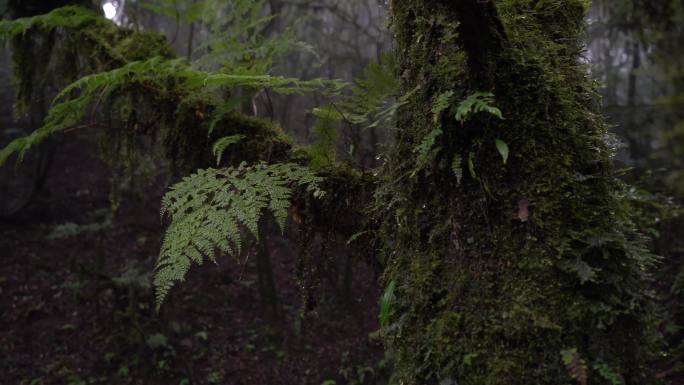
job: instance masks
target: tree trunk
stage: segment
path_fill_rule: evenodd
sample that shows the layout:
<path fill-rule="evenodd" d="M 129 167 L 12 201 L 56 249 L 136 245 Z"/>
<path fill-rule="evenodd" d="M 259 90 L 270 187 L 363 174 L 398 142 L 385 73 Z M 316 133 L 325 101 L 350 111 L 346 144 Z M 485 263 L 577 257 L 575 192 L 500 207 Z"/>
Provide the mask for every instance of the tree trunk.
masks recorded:
<path fill-rule="evenodd" d="M 396 146 L 386 166 L 376 203 L 382 225 L 380 230 L 388 263 L 385 280 L 396 284 L 385 334 L 386 345 L 396 361 L 396 382 L 407 384 L 609 384 L 619 380 L 626 384 L 647 384 L 653 381 L 646 363 L 650 360 L 652 318 L 646 271 L 653 259 L 645 250 L 640 237 L 633 231 L 621 185 L 614 177 L 610 166 L 613 149 L 609 144 L 595 89 L 579 59 L 583 46 L 579 36 L 583 29 L 586 2 L 582 0 L 396 0 L 392 2 L 392 22 L 397 43 L 396 53 L 405 92 L 415 91 L 400 114 Z M 476 92 L 492 92 L 504 117 L 503 121 L 488 113 L 475 113 L 462 124 L 453 117 L 460 102 Z M 505 165 L 495 143 L 497 139 L 507 144 L 511 154 Z M 451 96 L 449 110 L 433 109 L 439 96 Z"/>
<path fill-rule="evenodd" d="M 262 221 L 259 226 L 261 240 L 257 243 L 256 260 L 257 280 L 261 303 L 262 310 L 267 322 L 271 328 L 272 337 L 279 338 L 281 326 L 281 312 L 276 288 L 273 273 L 270 254 L 268 246 L 268 238 L 269 230 L 267 225 Z"/>

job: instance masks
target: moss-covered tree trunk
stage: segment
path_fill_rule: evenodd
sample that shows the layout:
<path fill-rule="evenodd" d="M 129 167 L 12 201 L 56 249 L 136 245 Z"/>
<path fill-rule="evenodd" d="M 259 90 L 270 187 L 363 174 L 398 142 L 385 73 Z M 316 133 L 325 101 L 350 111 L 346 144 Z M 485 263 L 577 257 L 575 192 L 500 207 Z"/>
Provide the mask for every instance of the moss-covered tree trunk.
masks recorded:
<path fill-rule="evenodd" d="M 581 0 L 394 0 L 391 5 L 399 72 L 406 92 L 414 92 L 400 117 L 396 148 L 389 158 L 376 203 L 383 216 L 381 231 L 388 265 L 386 280 L 396 285 L 385 335 L 386 344 L 396 360 L 397 383 L 409 384 L 617 384 L 647 384 L 653 382 L 648 366 L 652 343 L 647 271 L 652 260 L 632 227 L 621 184 L 614 177 L 611 168 L 612 145 L 598 107 L 597 93 L 580 58 L 583 47 L 580 37 L 588 2 Z M 504 119 L 482 112 L 473 114 L 462 124 L 454 116 L 460 102 L 476 92 L 492 92 Z M 502 142 L 507 144 L 510 154 L 504 165 Z M 450 109 L 439 108 L 439 100 L 449 100 Z"/>

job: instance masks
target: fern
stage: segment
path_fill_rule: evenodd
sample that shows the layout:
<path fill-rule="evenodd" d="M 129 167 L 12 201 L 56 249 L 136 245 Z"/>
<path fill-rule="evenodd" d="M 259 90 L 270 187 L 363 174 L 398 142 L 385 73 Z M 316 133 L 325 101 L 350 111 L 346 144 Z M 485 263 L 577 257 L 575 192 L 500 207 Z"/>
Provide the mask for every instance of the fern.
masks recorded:
<path fill-rule="evenodd" d="M 463 172 L 461 155 L 455 154 L 451 165 L 452 171 L 457 180 L 457 184 L 461 185 L 460 184 L 463 177 Z"/>
<path fill-rule="evenodd" d="M 562 361 L 571 377 L 576 380 L 579 385 L 587 385 L 588 373 L 587 366 L 585 361 L 579 354 L 576 348 L 567 349 L 560 352 Z"/>
<path fill-rule="evenodd" d="M 437 128 L 432 130 L 429 134 L 424 137 L 420 144 L 412 150 L 417 154 L 417 161 L 412 173 L 411 176 L 415 176 L 419 170 L 423 169 L 430 159 L 432 154 L 434 154 L 433 148 L 438 137 L 444 133 L 441 129 Z"/>
<path fill-rule="evenodd" d="M 316 118 L 316 122 L 313 128 L 314 140 L 308 150 L 311 160 L 311 167 L 318 169 L 328 166 L 334 163 L 336 158 L 336 146 L 339 135 L 338 129 L 339 123 L 342 119 L 341 113 L 333 107 L 315 108 L 312 112 Z"/>
<path fill-rule="evenodd" d="M 350 89 L 350 95 L 343 95 L 343 100 L 338 104 L 344 112 L 344 118 L 351 123 L 364 126 L 368 128 L 380 126 L 387 126 L 394 118 L 398 109 L 407 103 L 409 98 L 416 90 L 400 96 L 400 81 L 395 75 L 395 64 L 391 55 L 382 55 L 379 62 L 372 62 L 365 68 L 363 77 L 355 79 L 354 84 Z"/>
<path fill-rule="evenodd" d="M 17 152 L 22 156 L 25 151 L 38 144 L 53 134 L 74 126 L 84 120 L 88 112 L 104 101 L 126 93 L 141 90 L 152 93 L 149 97 L 157 101 L 165 100 L 174 105 L 181 105 L 184 101 L 205 98 L 209 100 L 217 99 L 216 90 L 222 87 L 246 87 L 259 88 L 270 87 L 276 92 L 288 94 L 309 92 L 328 87 L 337 88 L 339 82 L 318 80 L 304 81 L 299 79 L 265 75 L 234 75 L 201 71 L 192 68 L 179 59 L 170 60 L 160 57 L 155 57 L 149 60 L 132 62 L 116 69 L 83 77 L 62 90 L 55 99 L 56 104 L 50 109 L 44 125 L 26 137 L 16 139 L 0 151 L 0 166 L 4 163 L 11 154 Z M 218 109 L 217 114 L 226 114 L 225 110 Z M 218 117 L 210 116 L 210 120 L 220 119 L 220 115 Z M 126 121 L 128 116 L 120 116 L 121 120 Z M 170 116 L 165 116 L 163 120 L 171 121 Z"/>
<path fill-rule="evenodd" d="M 449 107 L 450 100 L 454 93 L 453 91 L 447 91 L 437 96 L 432 106 L 433 119 L 435 123 L 438 123 L 440 117 L 443 111 Z"/>
<path fill-rule="evenodd" d="M 172 187 L 162 200 L 161 215 L 170 217 L 171 222 L 165 234 L 156 268 L 154 282 L 156 289 L 156 300 L 158 308 L 175 283 L 183 280 L 192 263 L 202 264 L 205 258 L 215 261 L 216 256 L 226 254 L 237 257 L 241 251 L 243 230 L 255 237 L 259 237 L 258 223 L 265 212 L 270 212 L 281 229 L 284 228 L 294 187 L 304 188 L 316 197 L 321 197 L 325 194 L 318 186 L 322 180 L 305 167 L 288 163 L 269 165 L 262 163 L 248 166 L 244 163 L 235 168 L 200 170 Z"/>
<path fill-rule="evenodd" d="M 599 361 L 593 364 L 593 368 L 605 379 L 609 381 L 611 385 L 623 385 L 624 383 L 622 376 L 612 370 L 610 366 L 603 362 Z"/>
<path fill-rule="evenodd" d="M 485 112 L 495 116 L 500 119 L 503 119 L 502 113 L 497 107 L 493 106 L 494 100 L 494 96 L 492 93 L 476 92 L 468 97 L 458 105 L 455 117 L 459 122 L 463 123 L 473 114 L 481 112 Z"/>
<path fill-rule="evenodd" d="M 306 45 L 295 40 L 296 23 L 275 34 L 269 33 L 268 28 L 279 15 L 270 14 L 264 15 L 264 11 L 269 8 L 265 0 L 206 0 L 198 2 L 202 20 L 208 29 L 209 35 L 208 40 L 197 49 L 203 54 L 197 62 L 200 68 L 228 73 L 255 74 L 262 74 L 269 73 L 280 57 L 298 47 L 302 47 Z"/>
<path fill-rule="evenodd" d="M 104 23 L 113 24 L 94 12 L 85 8 L 77 6 L 65 6 L 54 10 L 49 13 L 32 17 L 21 18 L 13 20 L 0 20 L 0 39 L 5 39 L 24 34 L 30 30 L 35 28 L 45 30 L 52 30 L 56 28 L 72 28 L 77 29 L 91 23 Z"/>
<path fill-rule="evenodd" d="M 379 318 L 381 327 L 385 327 L 388 325 L 392 303 L 395 299 L 395 291 L 396 281 L 392 280 L 388 285 L 385 290 L 382 296 L 380 303 L 380 309 Z"/>
<path fill-rule="evenodd" d="M 214 144 L 212 148 L 212 152 L 216 158 L 216 164 L 218 165 L 220 164 L 223 153 L 227 147 L 240 141 L 246 136 L 241 135 L 232 135 L 220 138 Z"/>
<path fill-rule="evenodd" d="M 415 176 L 418 172 L 424 168 L 428 162 L 439 150 L 434 148 L 437 138 L 444 133 L 440 121 L 443 112 L 449 108 L 451 100 L 455 92 L 452 91 L 446 91 L 436 97 L 432 103 L 431 110 L 435 126 L 421 141 L 413 150 L 417 155 L 417 161 L 410 176 Z M 473 114 L 481 112 L 486 112 L 495 116 L 503 120 L 503 118 L 500 110 L 492 105 L 494 101 L 493 94 L 489 93 L 476 92 L 461 102 L 457 107 L 456 118 L 459 122 L 463 123 Z M 452 170 L 457 179 L 459 185 L 463 175 L 462 162 L 460 157 L 457 154 L 453 159 L 451 164 Z M 497 149 L 501 155 L 505 165 L 509 155 L 508 145 L 498 138 L 495 142 Z M 475 179 L 477 179 L 474 167 L 474 154 L 471 153 L 468 160 L 468 166 L 471 176 Z"/>

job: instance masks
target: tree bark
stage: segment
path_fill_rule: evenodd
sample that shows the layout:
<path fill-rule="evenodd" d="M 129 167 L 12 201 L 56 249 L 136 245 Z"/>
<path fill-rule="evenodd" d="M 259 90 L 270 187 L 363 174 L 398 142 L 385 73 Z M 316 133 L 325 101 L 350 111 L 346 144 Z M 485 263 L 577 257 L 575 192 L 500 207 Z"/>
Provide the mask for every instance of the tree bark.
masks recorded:
<path fill-rule="evenodd" d="M 583 46 L 579 38 L 587 8 L 584 0 L 458 0 L 400 0 L 392 3 L 392 24 L 397 42 L 396 54 L 405 91 L 414 93 L 400 114 L 396 146 L 386 166 L 376 203 L 382 225 L 380 231 L 388 264 L 384 280 L 397 284 L 384 340 L 395 361 L 397 383 L 410 384 L 590 384 L 608 384 L 611 375 L 627 384 L 646 384 L 654 382 L 647 365 L 651 351 L 651 300 L 647 292 L 648 278 L 645 272 L 652 260 L 632 226 L 621 185 L 612 174 L 612 155 L 594 86 L 579 59 Z M 474 114 L 464 124 L 453 118 L 459 102 L 476 92 L 492 92 L 505 120 L 483 113 Z M 435 117 L 433 108 L 439 95 L 451 95 L 451 107 Z M 437 134 L 427 162 L 421 162 L 420 144 Z M 511 153 L 505 165 L 495 143 L 497 139 L 507 143 Z M 453 171 L 465 168 L 462 178 Z"/>

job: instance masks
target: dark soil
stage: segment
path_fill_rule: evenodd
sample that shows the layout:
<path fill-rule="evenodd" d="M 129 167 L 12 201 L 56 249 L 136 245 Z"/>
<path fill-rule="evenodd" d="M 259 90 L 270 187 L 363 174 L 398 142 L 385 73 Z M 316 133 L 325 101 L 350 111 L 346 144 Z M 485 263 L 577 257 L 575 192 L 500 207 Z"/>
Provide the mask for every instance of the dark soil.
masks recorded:
<path fill-rule="evenodd" d="M 298 249 L 296 243 L 274 234 L 269 237 L 273 271 L 282 312 L 280 319 L 269 323 L 263 319 L 252 256 L 242 265 L 229 258 L 193 270 L 185 283 L 173 291 L 159 314 L 155 313 L 150 279 L 163 230 L 158 211 L 163 182 L 144 188 L 144 196 L 128 197 L 107 224 L 111 206 L 108 197 L 111 185 L 109 169 L 98 159 L 93 140 L 70 135 L 58 146 L 46 183 L 38 197 L 19 216 L 0 222 L 0 309 L 0 384 L 298 384 L 320 384 L 326 381 L 373 384 L 384 375 L 381 344 L 369 335 L 377 329 L 378 277 L 363 260 L 355 260 L 351 293 L 340 293 L 339 282 L 347 257 L 342 251 L 335 257 L 326 257 L 319 284 L 314 289 L 313 306 L 301 311 L 301 295 L 295 273 Z"/>

